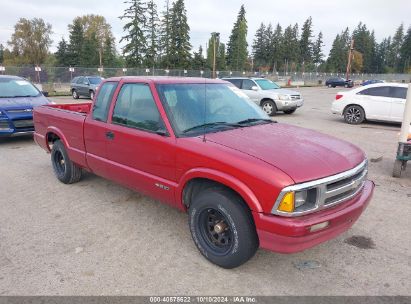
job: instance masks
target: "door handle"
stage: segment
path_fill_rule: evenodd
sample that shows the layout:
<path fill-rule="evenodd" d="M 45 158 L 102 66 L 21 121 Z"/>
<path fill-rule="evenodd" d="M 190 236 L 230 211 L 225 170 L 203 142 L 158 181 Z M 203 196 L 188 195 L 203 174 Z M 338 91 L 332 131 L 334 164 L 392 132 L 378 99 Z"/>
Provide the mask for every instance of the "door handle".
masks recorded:
<path fill-rule="evenodd" d="M 106 134 L 106 138 L 110 140 L 113 140 L 114 138 L 114 133 L 111 131 L 107 131 Z"/>

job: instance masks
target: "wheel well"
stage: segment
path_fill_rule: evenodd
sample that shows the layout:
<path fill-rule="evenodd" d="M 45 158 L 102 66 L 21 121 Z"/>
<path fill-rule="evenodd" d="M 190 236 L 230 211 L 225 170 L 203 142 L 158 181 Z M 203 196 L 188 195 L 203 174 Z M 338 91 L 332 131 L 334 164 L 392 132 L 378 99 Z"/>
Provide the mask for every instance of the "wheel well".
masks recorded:
<path fill-rule="evenodd" d="M 243 203 L 244 207 L 251 212 L 251 210 L 241 195 L 237 192 L 231 188 L 225 185 L 210 179 L 202 178 L 195 178 L 189 181 L 188 181 L 184 188 L 182 196 L 183 203 L 185 207 L 189 207 L 194 197 L 200 192 L 212 187 L 216 187 L 223 188 L 229 191 L 240 198 Z"/>
<path fill-rule="evenodd" d="M 263 98 L 260 102 L 260 106 L 262 106 L 263 102 L 266 101 L 271 101 L 276 105 L 274 100 L 269 98 Z"/>
<path fill-rule="evenodd" d="M 350 104 L 346 106 L 343 111 L 343 115 L 344 115 L 347 108 L 351 106 L 356 106 L 362 109 L 364 113 L 364 118 L 366 118 L 365 110 L 364 109 L 361 105 L 355 104 Z"/>
<path fill-rule="evenodd" d="M 47 134 L 47 142 L 49 146 L 49 147 L 54 144 L 55 141 L 60 140 L 60 137 L 54 133 L 51 132 Z"/>

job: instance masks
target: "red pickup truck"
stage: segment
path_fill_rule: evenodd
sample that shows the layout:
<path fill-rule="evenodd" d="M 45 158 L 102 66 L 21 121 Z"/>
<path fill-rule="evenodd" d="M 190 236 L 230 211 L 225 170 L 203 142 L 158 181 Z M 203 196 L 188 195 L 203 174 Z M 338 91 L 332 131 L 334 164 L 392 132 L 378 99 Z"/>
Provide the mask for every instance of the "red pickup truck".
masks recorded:
<path fill-rule="evenodd" d="M 367 179 L 367 159 L 362 151 L 350 143 L 313 131 L 273 121 L 232 84 L 224 81 L 199 78 L 124 77 L 105 80 L 98 91 L 93 103 L 39 106 L 34 110 L 35 142 L 50 154 L 54 173 L 61 182 L 68 184 L 79 181 L 84 169 L 188 212 L 189 227 L 194 241 L 200 252 L 210 261 L 224 268 L 234 268 L 249 260 L 259 247 L 277 252 L 286 253 L 301 251 L 335 237 L 350 228 L 367 206 L 374 190 L 374 184 Z"/>

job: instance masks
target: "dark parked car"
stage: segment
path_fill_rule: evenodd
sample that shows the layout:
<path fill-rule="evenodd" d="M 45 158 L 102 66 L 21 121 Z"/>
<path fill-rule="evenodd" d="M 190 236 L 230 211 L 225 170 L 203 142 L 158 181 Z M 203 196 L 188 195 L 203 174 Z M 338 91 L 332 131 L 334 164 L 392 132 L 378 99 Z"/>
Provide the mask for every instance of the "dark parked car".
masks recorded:
<path fill-rule="evenodd" d="M 361 83 L 361 87 L 362 86 L 373 84 L 380 83 L 384 83 L 384 81 L 383 80 L 373 79 L 371 80 L 367 80 Z"/>
<path fill-rule="evenodd" d="M 80 76 L 73 78 L 73 79 L 71 83 L 71 92 L 74 99 L 79 99 L 80 96 L 83 96 L 88 97 L 93 100 L 97 89 L 101 82 L 102 82 L 103 78 L 99 76 Z"/>
<path fill-rule="evenodd" d="M 334 88 L 340 86 L 348 88 L 352 88 L 353 86 L 354 85 L 352 80 L 350 79 L 346 79 L 339 77 L 335 77 L 337 78 L 331 78 L 327 80 L 326 81 L 325 85 L 330 88 L 332 87 Z"/>
<path fill-rule="evenodd" d="M 0 76 L 0 137 L 5 137 L 29 134 L 34 131 L 33 118 L 33 108 L 42 105 L 49 104 L 50 102 L 43 94 L 41 91 L 28 81 L 20 77 L 3 75 L 5 76 Z"/>

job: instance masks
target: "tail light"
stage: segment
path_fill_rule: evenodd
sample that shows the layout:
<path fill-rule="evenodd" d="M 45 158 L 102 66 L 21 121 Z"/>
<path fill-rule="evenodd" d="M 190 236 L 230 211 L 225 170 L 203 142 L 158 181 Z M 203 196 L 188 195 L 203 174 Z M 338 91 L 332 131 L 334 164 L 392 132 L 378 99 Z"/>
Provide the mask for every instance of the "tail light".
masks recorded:
<path fill-rule="evenodd" d="M 337 94 L 335 98 L 335 100 L 338 100 L 344 96 L 341 94 Z"/>

